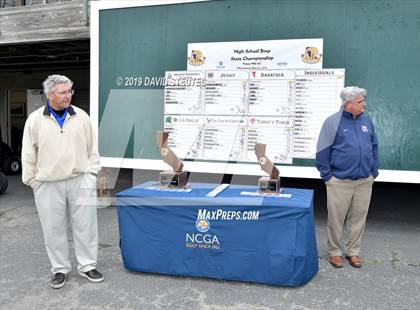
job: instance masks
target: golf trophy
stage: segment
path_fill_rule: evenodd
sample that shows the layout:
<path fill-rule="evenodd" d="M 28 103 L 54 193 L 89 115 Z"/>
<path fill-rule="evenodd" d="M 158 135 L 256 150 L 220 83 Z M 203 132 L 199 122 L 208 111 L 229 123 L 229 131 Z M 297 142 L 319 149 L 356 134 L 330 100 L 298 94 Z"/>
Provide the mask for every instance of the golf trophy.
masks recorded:
<path fill-rule="evenodd" d="M 265 194 L 277 194 L 281 191 L 280 186 L 280 182 L 279 171 L 269 159 L 265 156 L 266 148 L 266 144 L 256 143 L 255 148 L 255 153 L 256 155 L 262 170 L 270 175 L 267 177 L 263 177 L 259 178 L 258 185 L 258 192 Z"/>
<path fill-rule="evenodd" d="M 163 161 L 173 168 L 173 170 L 168 170 L 160 172 L 160 187 L 178 188 L 180 189 L 185 188 L 188 182 L 188 177 L 189 175 L 187 171 L 183 171 L 183 163 L 177 156 L 168 146 L 168 141 L 169 133 L 164 131 L 157 131 L 156 137 L 156 141 L 160 151 Z"/>

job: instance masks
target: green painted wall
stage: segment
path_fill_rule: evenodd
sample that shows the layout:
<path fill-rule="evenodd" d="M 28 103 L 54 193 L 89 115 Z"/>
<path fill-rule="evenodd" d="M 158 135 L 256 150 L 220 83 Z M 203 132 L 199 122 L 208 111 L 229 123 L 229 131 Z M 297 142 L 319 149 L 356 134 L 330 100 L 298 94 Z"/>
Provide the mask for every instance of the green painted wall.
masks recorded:
<path fill-rule="evenodd" d="M 144 105 L 142 87 L 117 86 L 117 77 L 135 76 L 163 76 L 165 70 L 186 70 L 187 44 L 191 42 L 235 41 L 308 38 L 324 38 L 324 68 L 346 68 L 346 85 L 357 85 L 368 89 L 367 103 L 369 115 L 374 122 L 379 137 L 381 169 L 420 171 L 420 1 L 316 1 L 241 1 L 232 1 L 224 1 L 106 10 L 100 11 L 100 73 L 99 110 L 101 119 L 107 105 L 118 104 L 122 107 L 115 119 L 127 119 L 128 123 L 140 125 L 147 124 L 147 133 L 138 137 L 130 131 L 131 139 L 124 156 L 139 158 L 160 158 L 156 148 L 153 133 L 162 126 L 163 99 L 154 93 L 148 106 Z M 103 143 L 104 139 L 112 140 L 112 133 L 126 127 L 114 123 L 113 128 L 100 136 L 100 150 L 102 156 L 118 156 L 110 143 Z M 132 92 L 118 92 L 118 96 L 110 96 L 111 90 L 137 89 L 140 103 L 135 105 Z M 312 165 L 313 161 L 295 161 L 296 165 Z M 125 108 L 133 105 L 137 107 L 132 110 Z"/>

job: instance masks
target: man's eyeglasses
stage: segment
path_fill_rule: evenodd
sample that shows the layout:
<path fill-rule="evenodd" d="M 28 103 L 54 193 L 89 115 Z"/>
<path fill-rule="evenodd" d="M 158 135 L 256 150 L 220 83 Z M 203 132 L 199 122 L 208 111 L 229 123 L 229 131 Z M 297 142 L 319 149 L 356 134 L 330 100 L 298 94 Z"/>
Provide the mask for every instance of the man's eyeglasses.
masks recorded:
<path fill-rule="evenodd" d="M 74 95 L 74 90 L 72 89 L 69 90 L 60 92 L 56 92 L 57 94 L 65 96 L 63 95 L 72 95 L 70 96 Z"/>

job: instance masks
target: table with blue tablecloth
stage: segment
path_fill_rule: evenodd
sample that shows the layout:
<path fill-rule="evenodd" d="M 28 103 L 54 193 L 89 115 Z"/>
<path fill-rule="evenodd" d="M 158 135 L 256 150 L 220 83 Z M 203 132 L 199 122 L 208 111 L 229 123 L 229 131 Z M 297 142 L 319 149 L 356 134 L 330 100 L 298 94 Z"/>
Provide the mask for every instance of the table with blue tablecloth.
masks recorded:
<path fill-rule="evenodd" d="M 214 198 L 205 196 L 218 184 L 191 183 L 188 190 L 180 191 L 158 190 L 153 182 L 148 182 L 118 193 L 117 198 L 121 253 L 125 268 L 134 271 L 205 277 L 230 280 L 247 281 L 279 285 L 296 286 L 306 284 L 318 272 L 317 248 L 314 227 L 313 202 L 313 190 L 283 188 L 284 197 L 252 196 L 243 194 L 256 192 L 256 186 L 232 185 Z"/>

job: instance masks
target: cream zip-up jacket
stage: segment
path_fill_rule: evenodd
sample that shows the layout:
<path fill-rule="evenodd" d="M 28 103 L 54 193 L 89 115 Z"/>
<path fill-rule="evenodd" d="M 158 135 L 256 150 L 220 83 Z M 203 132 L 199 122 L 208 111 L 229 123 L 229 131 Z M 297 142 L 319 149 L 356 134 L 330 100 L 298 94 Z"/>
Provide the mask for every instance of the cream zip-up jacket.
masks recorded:
<path fill-rule="evenodd" d="M 74 106 L 70 105 L 68 109 L 68 113 L 62 129 L 50 111 L 47 104 L 30 114 L 25 124 L 22 145 L 22 179 L 23 183 L 35 189 L 41 182 L 50 181 L 59 181 L 68 179 L 86 173 L 90 173 L 97 174 L 100 169 L 100 160 L 98 150 L 96 137 L 88 114 L 81 109 Z"/>

